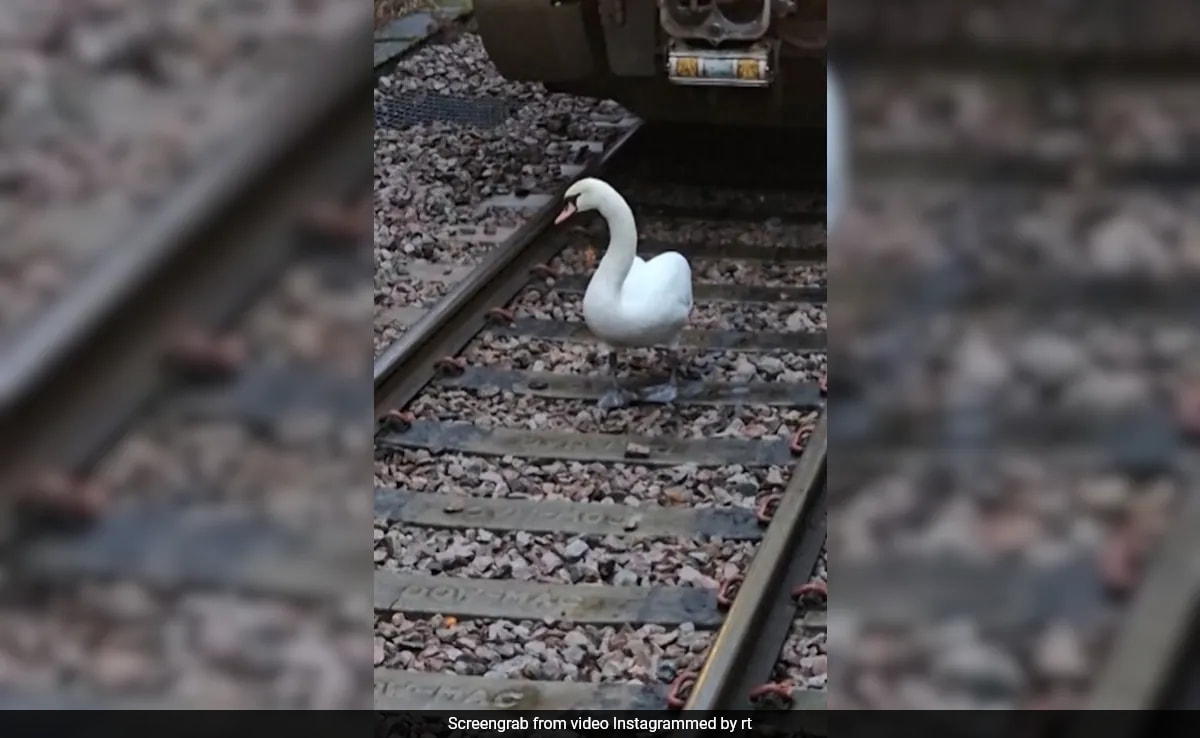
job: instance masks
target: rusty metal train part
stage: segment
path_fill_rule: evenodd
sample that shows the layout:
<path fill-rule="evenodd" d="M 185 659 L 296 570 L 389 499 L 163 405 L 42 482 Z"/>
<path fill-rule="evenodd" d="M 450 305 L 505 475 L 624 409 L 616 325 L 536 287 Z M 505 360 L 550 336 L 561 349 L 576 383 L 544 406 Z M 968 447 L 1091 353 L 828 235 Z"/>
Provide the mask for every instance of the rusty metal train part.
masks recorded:
<path fill-rule="evenodd" d="M 660 0 L 656 3 L 621 0 L 566 0 L 557 3 L 538 0 L 481 0 L 474 5 L 479 31 L 490 57 L 502 74 L 510 79 L 543 82 L 553 90 L 592 97 L 613 98 L 646 120 L 785 126 L 819 127 L 824 118 L 825 3 L 790 0 Z"/>

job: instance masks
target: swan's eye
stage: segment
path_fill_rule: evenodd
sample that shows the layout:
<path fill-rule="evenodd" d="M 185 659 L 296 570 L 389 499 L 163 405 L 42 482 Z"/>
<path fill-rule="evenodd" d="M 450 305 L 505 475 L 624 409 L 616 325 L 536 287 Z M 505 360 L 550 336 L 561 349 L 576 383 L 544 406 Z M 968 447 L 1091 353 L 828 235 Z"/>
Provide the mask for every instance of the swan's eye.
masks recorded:
<path fill-rule="evenodd" d="M 565 197 L 565 202 L 566 204 L 577 208 L 578 204 L 578 200 L 581 194 L 576 194 Z"/>

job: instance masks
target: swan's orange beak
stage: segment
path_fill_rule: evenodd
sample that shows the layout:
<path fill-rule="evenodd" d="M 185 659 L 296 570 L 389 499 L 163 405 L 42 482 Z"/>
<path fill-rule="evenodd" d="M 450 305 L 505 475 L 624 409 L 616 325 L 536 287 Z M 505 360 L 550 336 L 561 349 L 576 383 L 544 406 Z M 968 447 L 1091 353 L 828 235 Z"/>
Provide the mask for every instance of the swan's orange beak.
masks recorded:
<path fill-rule="evenodd" d="M 577 212 L 575 204 L 572 202 L 567 202 L 562 210 L 555 219 L 554 223 L 557 225 L 563 223 Z"/>

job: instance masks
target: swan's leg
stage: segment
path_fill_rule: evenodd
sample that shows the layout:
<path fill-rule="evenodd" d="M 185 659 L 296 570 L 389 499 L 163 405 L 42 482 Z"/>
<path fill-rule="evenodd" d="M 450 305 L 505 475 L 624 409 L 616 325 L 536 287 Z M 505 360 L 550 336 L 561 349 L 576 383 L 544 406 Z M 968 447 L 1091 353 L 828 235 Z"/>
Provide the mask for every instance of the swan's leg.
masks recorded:
<path fill-rule="evenodd" d="M 601 409 L 606 410 L 622 407 L 628 404 L 628 395 L 621 387 L 618 378 L 618 360 L 617 353 L 614 349 L 610 349 L 608 357 L 609 373 L 614 386 L 600 398 L 598 405 Z"/>
<path fill-rule="evenodd" d="M 666 404 L 673 402 L 678 396 L 677 380 L 679 371 L 679 359 L 677 347 L 673 345 L 666 353 L 671 375 L 667 383 L 646 388 L 642 394 L 642 399 L 647 402 Z"/>

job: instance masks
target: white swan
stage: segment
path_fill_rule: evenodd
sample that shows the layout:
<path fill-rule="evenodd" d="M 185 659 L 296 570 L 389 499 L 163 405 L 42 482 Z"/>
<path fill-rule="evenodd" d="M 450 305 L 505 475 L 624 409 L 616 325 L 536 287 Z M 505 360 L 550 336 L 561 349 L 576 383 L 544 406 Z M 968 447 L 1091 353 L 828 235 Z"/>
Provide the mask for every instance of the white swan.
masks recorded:
<path fill-rule="evenodd" d="M 846 114 L 841 89 L 831 70 L 827 70 L 827 231 L 832 232 L 842 216 L 844 210 L 849 189 L 849 178 L 847 146 Z"/>
<path fill-rule="evenodd" d="M 617 380 L 617 349 L 661 345 L 670 347 L 670 378 L 668 383 L 645 389 L 640 398 L 652 402 L 670 403 L 677 397 L 678 358 L 676 352 L 681 331 L 688 321 L 692 305 L 692 277 L 689 262 L 678 252 L 664 252 L 647 261 L 637 257 L 637 230 L 632 210 L 622 196 L 606 182 L 593 178 L 585 178 L 573 184 L 564 195 L 566 204 L 554 222 L 559 225 L 580 211 L 598 210 L 607 222 L 610 237 L 608 246 L 587 288 L 583 301 L 583 314 L 590 331 L 609 346 L 609 367 L 614 387 L 600 399 L 600 407 L 607 409 L 623 406 L 629 397 Z"/>

